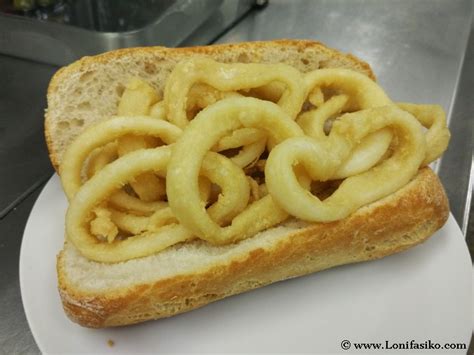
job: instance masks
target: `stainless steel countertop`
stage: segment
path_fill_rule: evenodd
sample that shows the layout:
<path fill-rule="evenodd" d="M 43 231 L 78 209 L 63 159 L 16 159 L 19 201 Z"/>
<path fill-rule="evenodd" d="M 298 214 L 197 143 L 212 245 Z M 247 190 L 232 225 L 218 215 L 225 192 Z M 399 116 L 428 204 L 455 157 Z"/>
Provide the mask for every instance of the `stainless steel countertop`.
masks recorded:
<path fill-rule="evenodd" d="M 231 42 L 277 38 L 307 38 L 320 40 L 330 46 L 357 55 L 371 64 L 381 83 L 395 100 L 407 100 L 417 102 L 434 102 L 442 104 L 450 114 L 450 125 L 453 135 L 450 150 L 438 169 L 449 193 L 453 211 L 459 221 L 466 221 L 462 217 L 469 187 L 469 173 L 472 157 L 473 101 L 470 97 L 474 89 L 474 38 L 472 34 L 467 53 L 466 46 L 471 25 L 473 2 L 469 0 L 420 0 L 415 2 L 408 0 L 292 0 L 271 0 L 267 8 L 259 12 L 252 12 L 217 42 Z M 56 68 L 31 62 L 0 56 L 0 77 L 9 79 L 0 88 L 0 157 L 1 175 L 0 194 L 2 203 L 9 196 L 8 201 L 18 203 L 17 207 L 0 219 L 0 300 L 2 306 L 0 313 L 0 353 L 39 353 L 38 349 L 28 328 L 21 303 L 18 278 L 18 259 L 22 232 L 30 210 L 37 196 L 44 177 L 52 172 L 42 140 L 42 111 L 47 81 Z M 4 180 L 11 184 L 8 188 L 2 185 Z M 25 198 L 21 203 L 16 198 Z"/>
<path fill-rule="evenodd" d="M 6 56 L 0 56 L 0 76 L 2 80 L 0 87 L 0 166 L 2 170 L 0 177 L 0 219 L 15 205 L 30 192 L 37 184 L 50 176 L 52 172 L 47 154 L 47 150 L 43 134 L 43 113 L 46 103 L 46 89 L 50 78 L 57 68 L 52 66 L 39 64 L 26 60 L 21 60 Z"/>
<path fill-rule="evenodd" d="M 178 46 L 185 42 L 189 43 L 188 37 L 198 38 L 204 40 L 206 44 L 227 28 L 231 22 L 240 17 L 253 6 L 253 0 L 201 0 L 197 1 L 189 0 L 162 0 L 147 9 L 150 16 L 148 23 L 136 24 L 136 28 L 121 32 L 99 31 L 73 26 L 67 26 L 57 23 L 45 21 L 39 21 L 26 17 L 6 15 L 0 12 L 0 52 L 9 55 L 57 65 L 65 65 L 85 55 L 92 55 L 122 47 L 134 47 L 155 45 Z M 81 1 L 72 6 L 75 9 L 61 16 L 77 19 L 80 17 L 84 24 L 94 22 L 106 15 L 93 14 L 93 2 Z M 131 19 L 139 20 L 135 10 L 130 6 Z M 106 5 L 97 7 L 112 16 Z M 127 13 L 120 19 L 126 21 Z M 202 31 L 204 25 L 206 30 Z"/>
<path fill-rule="evenodd" d="M 10 212 L 7 216 L 0 220 L 0 271 L 0 302 L 2 306 L 0 313 L 0 354 L 35 354 L 40 352 L 29 329 L 27 321 L 22 307 L 18 271 L 18 267 L 22 233 L 30 211 L 35 201 L 41 190 L 42 184 L 41 187 L 36 188 L 24 201 Z"/>
<path fill-rule="evenodd" d="M 30 211 L 43 183 L 51 176 L 53 169 L 49 161 L 43 133 L 43 111 L 46 105 L 46 91 L 50 78 L 57 68 L 52 66 L 41 64 L 6 56 L 0 56 L 0 77 L 4 79 L 0 88 L 0 218 L 0 302 L 3 306 L 0 312 L 0 354 L 25 353 L 38 353 L 39 351 L 29 330 L 22 306 L 19 285 L 18 270 L 19 254 L 23 230 Z"/>

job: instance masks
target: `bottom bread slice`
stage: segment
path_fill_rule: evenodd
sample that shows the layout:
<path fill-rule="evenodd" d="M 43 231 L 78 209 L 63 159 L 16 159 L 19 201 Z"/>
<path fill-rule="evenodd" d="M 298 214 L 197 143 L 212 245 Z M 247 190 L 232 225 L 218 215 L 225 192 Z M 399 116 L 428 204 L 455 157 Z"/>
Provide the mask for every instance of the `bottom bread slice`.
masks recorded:
<path fill-rule="evenodd" d="M 405 250 L 422 242 L 445 224 L 449 214 L 448 200 L 441 184 L 431 169 L 423 168 L 411 182 L 394 194 L 360 209 L 349 217 L 336 222 L 315 224 L 291 220 L 248 239 L 229 246 L 212 246 L 200 240 L 173 246 L 153 256 L 115 264 L 104 264 L 90 261 L 83 257 L 71 243 L 66 242 L 57 260 L 59 290 L 66 314 L 75 322 L 88 327 L 104 327 L 125 325 L 170 316 L 197 308 L 217 300 L 275 282 L 311 273 L 339 265 L 376 259 Z"/>

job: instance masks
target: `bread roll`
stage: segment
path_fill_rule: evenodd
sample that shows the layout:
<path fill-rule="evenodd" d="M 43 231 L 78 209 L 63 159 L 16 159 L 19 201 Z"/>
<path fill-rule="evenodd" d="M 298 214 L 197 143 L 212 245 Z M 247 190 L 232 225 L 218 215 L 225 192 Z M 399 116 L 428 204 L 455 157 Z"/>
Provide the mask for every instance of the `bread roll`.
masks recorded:
<path fill-rule="evenodd" d="M 394 194 L 362 208 L 345 219 L 329 223 L 309 223 L 292 219 L 245 240 L 227 246 L 214 246 L 200 240 L 175 245 L 151 256 L 114 264 L 105 264 L 88 260 L 70 243 L 66 242 L 57 260 L 59 290 L 65 311 L 72 320 L 84 326 L 95 328 L 126 325 L 174 315 L 203 306 L 213 301 L 279 281 L 315 272 L 339 265 L 375 259 L 402 251 L 422 242 L 444 225 L 449 213 L 448 200 L 441 184 L 430 168 L 425 167 L 405 186 Z M 268 42 L 257 42 L 201 47 L 171 49 L 160 47 L 123 49 L 92 57 L 86 57 L 62 69 L 53 78 L 48 89 L 48 108 L 46 112 L 45 133 L 52 163 L 58 169 L 65 147 L 86 128 L 115 114 L 120 97 L 130 77 L 139 77 L 151 84 L 162 95 L 165 81 L 177 62 L 196 55 L 205 55 L 221 62 L 286 63 L 304 72 L 322 68 L 350 68 L 376 80 L 369 66 L 355 57 L 330 49 L 319 43 L 310 41 L 281 40 Z"/>

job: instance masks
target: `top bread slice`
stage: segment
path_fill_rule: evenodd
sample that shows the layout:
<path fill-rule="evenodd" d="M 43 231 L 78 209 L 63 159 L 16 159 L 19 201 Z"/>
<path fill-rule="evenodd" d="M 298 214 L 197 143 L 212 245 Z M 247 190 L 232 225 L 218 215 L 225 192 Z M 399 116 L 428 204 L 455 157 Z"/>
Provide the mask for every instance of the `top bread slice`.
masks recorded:
<path fill-rule="evenodd" d="M 243 241 L 228 246 L 213 246 L 200 240 L 178 244 L 152 256 L 115 264 L 104 264 L 88 260 L 68 241 L 58 257 L 57 266 L 59 289 L 65 311 L 72 320 L 84 326 L 101 327 L 125 325 L 178 314 L 204 305 L 213 301 L 274 282 L 345 264 L 379 258 L 407 249 L 424 241 L 444 224 L 449 214 L 449 206 L 444 190 L 437 177 L 429 168 L 423 168 L 407 185 L 392 195 L 362 208 L 347 218 L 332 223 L 308 223 L 292 219 Z M 48 92 L 48 108 L 46 113 L 45 132 L 52 163 L 57 170 L 65 149 L 71 141 L 87 127 L 116 113 L 118 102 L 126 84 L 131 77 L 140 77 L 153 85 L 161 95 L 167 78 L 177 62 L 193 56 L 207 56 L 222 62 L 288 63 L 303 72 L 323 68 L 348 68 L 362 73 L 375 80 L 373 73 L 368 65 L 355 57 L 330 49 L 319 43 L 311 41 L 280 40 L 268 42 L 254 42 L 203 47 L 171 49 L 160 47 L 124 49 L 82 59 L 60 70 L 52 79 Z"/>
<path fill-rule="evenodd" d="M 374 79 L 375 78 L 368 64 L 349 54 L 344 54 L 313 41 L 280 40 L 264 42 L 252 42 L 201 47 L 180 48 L 148 47 L 116 50 L 92 57 L 86 57 L 58 71 L 51 80 L 47 95 L 48 106 L 45 115 L 45 134 L 51 161 L 56 170 L 61 162 L 62 155 L 69 143 L 87 127 L 116 114 L 119 100 L 130 77 L 138 77 L 148 82 L 162 95 L 167 78 L 177 63 L 193 56 L 206 56 L 220 62 L 231 63 L 235 62 L 250 63 L 286 63 L 296 68 L 302 72 L 306 72 L 321 68 L 348 68 L 362 73 Z"/>

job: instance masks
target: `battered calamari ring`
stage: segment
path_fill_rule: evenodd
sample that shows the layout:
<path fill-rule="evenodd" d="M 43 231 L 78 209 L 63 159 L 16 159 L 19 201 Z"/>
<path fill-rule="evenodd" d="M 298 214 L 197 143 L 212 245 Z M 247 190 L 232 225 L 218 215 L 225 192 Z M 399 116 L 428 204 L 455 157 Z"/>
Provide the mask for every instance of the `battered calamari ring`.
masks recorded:
<path fill-rule="evenodd" d="M 426 134 L 427 148 L 427 155 L 422 165 L 427 165 L 440 157 L 443 152 L 447 149 L 450 138 L 450 133 L 447 127 L 446 118 L 444 111 L 440 105 L 426 105 L 407 103 L 396 103 L 400 108 L 412 114 L 422 125 L 429 130 Z"/>
<path fill-rule="evenodd" d="M 389 128 L 384 128 L 380 130 L 369 134 L 362 139 L 353 149 L 350 155 L 340 166 L 331 178 L 334 179 L 341 179 L 362 173 L 363 172 L 368 170 L 381 161 L 387 152 L 388 149 L 393 138 L 392 130 Z"/>
<path fill-rule="evenodd" d="M 233 149 L 243 147 L 239 153 L 231 158 L 234 163 L 243 168 L 245 168 L 257 161 L 265 149 L 266 143 L 266 134 L 262 130 L 250 128 L 244 128 L 233 131 L 231 135 L 222 138 L 213 148 L 214 151 L 221 152 L 229 149 Z"/>
<path fill-rule="evenodd" d="M 122 211 L 129 211 L 135 214 L 140 215 L 149 215 L 159 209 L 166 207 L 166 203 L 162 201 L 151 201 L 149 202 L 143 201 L 138 198 L 130 195 L 122 189 L 111 195 L 108 201 L 112 206 Z"/>
<path fill-rule="evenodd" d="M 224 137 L 214 146 L 213 150 L 219 152 L 224 150 L 236 148 L 263 140 L 266 138 L 266 134 L 262 130 L 251 128 L 242 128 L 234 131 L 229 135 Z"/>
<path fill-rule="evenodd" d="M 304 113 L 298 117 L 297 121 L 302 127 L 306 134 L 317 139 L 326 139 L 325 126 L 329 118 L 346 110 L 360 110 L 393 104 L 383 90 L 373 81 L 364 75 L 351 70 L 343 69 L 320 69 L 306 74 L 305 79 L 308 92 L 314 92 L 318 95 L 310 96 L 311 100 L 318 104 L 318 108 Z M 393 138 L 389 128 L 378 132 L 374 132 L 370 135 L 364 138 L 338 170 L 333 177 L 339 179 L 358 174 L 377 164 L 386 153 Z M 325 102 L 322 89 L 329 89 L 339 93 Z"/>
<path fill-rule="evenodd" d="M 93 260 L 105 262 L 117 262 L 153 254 L 169 246 L 191 237 L 190 233 L 181 226 L 173 223 L 174 218 L 167 207 L 158 210 L 151 217 L 135 216 L 112 210 L 112 221 L 125 231 L 139 234 L 125 240 L 113 243 L 103 243 L 90 233 L 87 227 L 87 222 L 90 218 L 90 212 L 104 201 L 112 194 L 132 178 L 145 172 L 153 172 L 158 173 L 166 170 L 171 153 L 171 147 L 160 147 L 158 148 L 136 151 L 118 159 L 106 166 L 81 186 L 70 202 L 66 218 L 66 232 L 67 236 L 83 255 Z M 246 177 L 242 170 L 225 157 L 213 152 L 207 152 L 202 165 L 202 174 L 212 182 L 221 186 L 223 192 L 217 201 L 209 209 L 209 214 L 219 222 L 231 218 L 246 206 L 249 198 L 250 188 Z M 203 206 L 201 196 L 198 191 L 201 206 Z M 172 223 L 171 225 L 162 225 L 165 223 Z"/>
<path fill-rule="evenodd" d="M 112 142 L 92 153 L 89 158 L 86 169 L 86 174 L 89 179 L 96 173 L 100 170 L 106 165 L 118 158 L 117 147 L 117 142 Z"/>
<path fill-rule="evenodd" d="M 117 112 L 117 116 L 146 116 L 150 115 L 150 109 L 160 98 L 158 94 L 154 88 L 146 82 L 138 78 L 133 78 L 127 85 L 120 99 Z M 142 175 L 135 177 L 134 181 L 130 181 L 130 186 L 138 197 L 144 201 L 153 201 L 157 200 L 164 195 L 165 191 L 164 181 L 160 180 L 156 175 L 150 173 L 146 173 Z M 152 148 L 157 146 L 155 137 L 127 135 L 118 138 L 118 155 L 122 156 L 134 150 Z"/>
<path fill-rule="evenodd" d="M 231 64 L 218 63 L 208 58 L 196 58 L 188 61 L 178 63 L 170 75 L 165 86 L 164 95 L 165 106 L 168 120 L 179 127 L 183 128 L 189 123 L 186 115 L 187 97 L 194 84 L 203 83 L 224 92 L 253 88 L 265 85 L 275 81 L 286 83 L 286 89 L 277 103 L 291 117 L 295 117 L 300 110 L 305 98 L 305 89 L 302 74 L 296 69 L 286 64 L 243 64 L 239 63 Z"/>
<path fill-rule="evenodd" d="M 150 110 L 149 114 L 152 118 L 166 120 L 166 112 L 164 104 L 164 101 L 161 101 L 156 103 L 150 108 Z"/>
<path fill-rule="evenodd" d="M 305 134 L 316 139 L 326 139 L 325 124 L 333 116 L 341 113 L 349 98 L 347 95 L 338 95 L 332 97 L 328 100 L 320 105 L 317 109 L 311 110 L 299 115 L 296 121 L 301 127 Z"/>
<path fill-rule="evenodd" d="M 167 247 L 190 238 L 192 234 L 183 227 L 177 224 L 166 225 L 155 232 L 143 233 L 127 239 L 112 243 L 103 243 L 91 234 L 85 222 L 90 218 L 90 211 L 116 190 L 122 186 L 132 177 L 146 172 L 166 169 L 170 154 L 169 147 L 159 147 L 161 148 L 150 149 L 133 152 L 107 165 L 84 184 L 77 192 L 71 200 L 66 216 L 66 236 L 78 249 L 84 256 L 92 260 L 112 263 L 150 255 Z"/>
<path fill-rule="evenodd" d="M 93 150 L 127 134 L 143 135 L 147 135 L 161 138 L 165 143 L 169 144 L 175 142 L 182 132 L 179 128 L 165 121 L 159 120 L 155 120 L 149 117 L 134 116 L 136 117 L 116 117 L 92 126 L 86 130 L 69 145 L 63 157 L 60 169 L 60 175 L 63 188 L 68 198 L 70 200 L 79 189 L 82 183 L 81 174 L 83 164 L 87 157 Z"/>
<path fill-rule="evenodd" d="M 167 193 L 170 206 L 173 212 L 180 223 L 201 238 L 215 244 L 223 244 L 248 237 L 285 219 L 288 215 L 275 205 L 270 194 L 250 205 L 241 213 L 233 219 L 231 225 L 223 228 L 210 217 L 200 202 L 197 186 L 197 181 L 204 157 L 208 152 L 219 140 L 233 131 L 244 127 L 262 129 L 278 143 L 290 137 L 304 136 L 302 130 L 280 107 L 270 102 L 251 98 L 231 98 L 222 100 L 200 112 L 187 127 L 183 134 L 173 147 L 173 153 L 168 167 L 167 180 Z M 189 146 L 193 147 L 191 152 Z"/>
<path fill-rule="evenodd" d="M 376 83 L 366 76 L 357 72 L 347 69 L 320 69 L 307 73 L 304 77 L 305 85 L 309 94 L 315 88 L 324 88 L 334 90 L 339 93 L 342 93 L 348 96 L 348 100 L 343 109 L 347 111 L 353 111 L 361 109 L 374 107 L 391 104 L 392 102 L 385 93 Z"/>
<path fill-rule="evenodd" d="M 188 94 L 188 98 L 186 104 L 187 112 L 196 113 L 200 110 L 216 102 L 225 98 L 234 97 L 238 97 L 242 95 L 234 91 L 220 91 L 216 89 L 211 86 L 204 84 L 194 84 L 191 88 Z"/>
<path fill-rule="evenodd" d="M 270 152 L 265 169 L 267 187 L 270 194 L 281 207 L 290 214 L 304 220 L 316 222 L 328 222 L 344 218 L 362 206 L 389 195 L 403 186 L 416 174 L 425 157 L 426 145 L 421 125 L 412 115 L 399 109 L 393 105 L 370 109 L 344 115 L 335 123 L 327 141 L 321 142 L 309 137 L 291 138 L 278 145 Z M 292 167 L 296 161 L 304 165 L 312 180 L 323 181 L 331 178 L 346 156 L 350 154 L 352 148 L 364 137 L 386 127 L 390 127 L 398 138 L 398 143 L 392 156 L 377 166 L 361 174 L 347 178 L 332 195 L 323 201 L 311 194 L 299 184 Z"/>
<path fill-rule="evenodd" d="M 234 163 L 240 167 L 245 168 L 250 166 L 256 162 L 260 157 L 265 150 L 266 146 L 266 139 L 247 145 L 243 146 L 240 152 L 235 156 L 231 157 L 231 159 Z"/>
<path fill-rule="evenodd" d="M 145 173 L 134 178 L 134 180 L 129 182 L 130 185 L 140 200 L 147 202 L 156 201 L 165 196 L 166 190 L 164 181 L 154 174 L 150 173 Z M 118 155 L 121 157 L 131 152 L 136 150 L 153 148 L 157 146 L 155 137 L 145 136 L 138 136 L 127 134 L 122 136 L 118 140 Z"/>
<path fill-rule="evenodd" d="M 130 195 L 121 189 L 112 195 L 108 201 L 116 208 L 120 209 L 122 211 L 129 211 L 138 215 L 149 215 L 157 210 L 167 206 L 167 203 L 160 201 L 142 201 L 140 198 Z M 111 142 L 98 150 L 97 152 L 92 153 L 87 164 L 87 175 L 89 179 L 105 166 L 118 158 L 117 149 L 117 142 Z"/>

